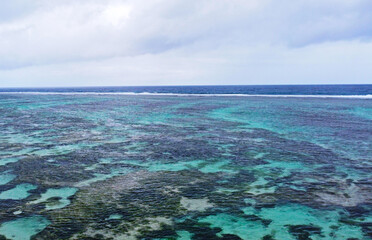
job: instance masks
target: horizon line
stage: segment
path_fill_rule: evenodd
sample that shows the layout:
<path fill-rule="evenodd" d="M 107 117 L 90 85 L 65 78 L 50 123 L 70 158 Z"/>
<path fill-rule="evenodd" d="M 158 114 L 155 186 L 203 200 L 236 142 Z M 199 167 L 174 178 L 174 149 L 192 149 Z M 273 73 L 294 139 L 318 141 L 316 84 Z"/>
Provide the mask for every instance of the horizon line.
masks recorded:
<path fill-rule="evenodd" d="M 348 83 L 344 84 L 222 84 L 214 85 L 210 84 L 206 85 L 125 85 L 119 86 L 115 85 L 109 86 L 108 85 L 104 86 L 100 85 L 94 86 L 50 86 L 30 87 L 29 86 L 23 87 L 0 87 L 0 89 L 33 89 L 62 88 L 106 88 L 135 87 L 206 87 L 211 86 L 215 87 L 222 86 L 355 86 L 372 85 L 372 83 Z"/>

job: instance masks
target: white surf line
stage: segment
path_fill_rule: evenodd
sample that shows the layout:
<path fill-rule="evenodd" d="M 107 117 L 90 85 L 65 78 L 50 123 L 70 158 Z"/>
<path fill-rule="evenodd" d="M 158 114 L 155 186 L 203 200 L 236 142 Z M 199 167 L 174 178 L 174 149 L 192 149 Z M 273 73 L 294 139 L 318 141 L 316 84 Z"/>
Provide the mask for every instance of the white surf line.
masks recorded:
<path fill-rule="evenodd" d="M 159 96 L 190 96 L 207 97 L 211 97 L 215 96 L 220 97 L 262 97 L 285 98 L 342 98 L 363 99 L 372 99 L 372 94 L 362 95 L 290 95 L 258 94 L 204 94 L 182 93 L 154 93 L 144 92 L 140 93 L 130 92 L 0 92 L 0 94 L 14 94 L 37 95 L 136 95 Z"/>

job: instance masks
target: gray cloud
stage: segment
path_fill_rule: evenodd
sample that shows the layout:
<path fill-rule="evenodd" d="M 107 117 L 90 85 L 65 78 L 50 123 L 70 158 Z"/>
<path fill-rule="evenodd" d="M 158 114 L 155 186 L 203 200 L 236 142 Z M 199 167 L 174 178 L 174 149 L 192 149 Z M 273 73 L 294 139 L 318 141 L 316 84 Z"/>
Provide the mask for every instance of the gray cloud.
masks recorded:
<path fill-rule="evenodd" d="M 103 1 L 91 0 L 59 1 L 55 0 L 23 1 L 9 1 L 2 3 L 0 14 L 0 85 L 3 78 L 16 79 L 17 73 L 38 69 L 46 69 L 46 76 L 52 76 L 51 69 L 66 69 L 66 66 L 94 66 L 97 70 L 101 65 L 112 70 L 104 73 L 118 78 L 126 73 L 133 79 L 150 79 L 150 76 L 143 78 L 143 71 L 151 72 L 154 78 L 164 79 L 179 78 L 186 82 L 193 78 L 206 80 L 213 76 L 207 72 L 216 67 L 224 69 L 222 76 L 245 74 L 235 69 L 235 65 L 249 67 L 256 65 L 272 67 L 283 60 L 277 59 L 274 65 L 273 61 L 277 56 L 273 52 L 280 50 L 289 64 L 288 56 L 296 52 L 299 58 L 305 57 L 306 49 L 314 44 L 314 49 L 323 49 L 323 53 L 319 52 L 310 58 L 322 57 L 341 43 L 347 46 L 368 47 L 372 34 L 372 3 L 368 0 L 281 0 L 217 0 L 212 2 L 208 0 L 189 1 L 159 0 L 113 0 Z M 125 71 L 106 65 L 112 59 L 119 59 L 126 64 Z M 172 60 L 179 64 L 175 68 L 179 70 L 167 75 Z M 91 74 L 75 70 L 75 78 L 83 78 Z M 201 61 L 204 68 L 197 68 L 187 61 Z M 140 69 L 130 65 L 132 60 L 137 61 L 141 58 L 144 63 L 136 62 Z M 157 71 L 151 70 L 155 62 L 162 62 Z M 124 68 L 119 64 L 112 64 L 118 68 Z M 185 74 L 188 78 L 181 77 L 179 73 Z"/>

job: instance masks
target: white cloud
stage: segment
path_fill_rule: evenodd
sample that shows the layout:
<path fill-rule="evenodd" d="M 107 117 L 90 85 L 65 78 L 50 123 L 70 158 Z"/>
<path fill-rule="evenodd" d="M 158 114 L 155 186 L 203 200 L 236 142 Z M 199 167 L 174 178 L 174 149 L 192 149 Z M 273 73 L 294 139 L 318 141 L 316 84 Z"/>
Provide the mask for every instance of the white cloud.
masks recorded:
<path fill-rule="evenodd" d="M 11 9 L 10 13 L 0 20 L 0 86 L 73 85 L 143 85 L 172 84 L 213 84 L 234 83 L 238 84 L 281 83 L 312 83 L 310 78 L 316 83 L 368 82 L 371 75 L 364 63 L 369 61 L 370 41 L 372 34 L 372 3 L 368 0 L 282 0 L 197 0 L 184 1 L 172 0 L 111 0 L 105 1 L 91 0 L 59 1 L 55 0 L 23 1 L 18 0 L 10 4 L 4 4 L 5 8 Z M 352 77 L 354 69 L 358 69 L 358 80 Z M 346 64 L 352 64 L 351 69 L 345 68 Z M 0 13 L 7 12 L 3 7 Z"/>
<path fill-rule="evenodd" d="M 110 22 L 112 25 L 120 27 L 119 26 L 125 23 L 125 20 L 129 18 L 131 13 L 132 9 L 131 7 L 123 4 L 118 4 L 116 5 L 111 5 L 107 6 L 103 13 L 103 14 L 106 19 L 106 21 Z"/>

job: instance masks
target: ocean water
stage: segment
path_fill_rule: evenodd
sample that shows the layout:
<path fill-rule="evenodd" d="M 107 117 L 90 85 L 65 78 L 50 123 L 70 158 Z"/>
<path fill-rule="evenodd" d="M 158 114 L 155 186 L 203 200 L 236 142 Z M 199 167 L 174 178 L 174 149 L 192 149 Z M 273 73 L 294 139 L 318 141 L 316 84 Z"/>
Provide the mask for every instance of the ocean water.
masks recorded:
<path fill-rule="evenodd" d="M 84 94 L 91 93 L 130 94 L 165 94 L 176 95 L 180 94 L 209 95 L 223 95 L 227 94 L 234 95 L 280 95 L 284 96 L 288 95 L 292 96 L 297 95 L 303 95 L 310 96 L 314 95 L 321 96 L 337 96 L 353 95 L 361 97 L 372 97 L 372 84 L 368 85 L 355 85 L 349 84 L 351 85 L 230 85 L 208 86 L 142 86 L 120 87 L 91 87 L 47 88 L 0 88 L 0 92 L 24 92 L 41 94 L 52 93 L 66 94 L 67 93 L 79 93 Z"/>
<path fill-rule="evenodd" d="M 236 86 L 85 88 L 47 89 L 1 89 L 0 98 L 0 239 L 189 239 L 316 240 L 320 239 L 361 240 L 372 239 L 372 85 L 346 85 L 342 86 Z"/>

